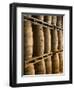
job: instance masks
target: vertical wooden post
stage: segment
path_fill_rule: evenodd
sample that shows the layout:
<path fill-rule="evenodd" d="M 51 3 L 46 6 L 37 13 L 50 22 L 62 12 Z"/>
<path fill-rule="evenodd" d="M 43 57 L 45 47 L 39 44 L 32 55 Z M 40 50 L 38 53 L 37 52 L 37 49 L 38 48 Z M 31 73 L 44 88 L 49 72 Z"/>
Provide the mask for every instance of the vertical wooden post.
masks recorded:
<path fill-rule="evenodd" d="M 63 31 L 59 30 L 58 33 L 58 48 L 59 50 L 63 50 Z M 60 70 L 61 74 L 63 71 L 63 52 L 60 52 L 59 55 L 59 60 L 60 68 L 59 66 Z M 57 26 L 61 28 L 63 27 L 63 16 L 58 16 L 57 19 Z"/>
<path fill-rule="evenodd" d="M 52 31 L 51 29 L 51 48 L 53 52 L 57 51 L 58 49 L 58 34 L 56 29 L 55 27 Z M 56 54 L 53 54 L 52 59 L 52 73 L 59 73 L 59 60 L 58 53 L 54 53 Z M 57 20 L 57 16 L 52 16 L 52 24 L 56 26 Z"/>
<path fill-rule="evenodd" d="M 27 60 L 32 58 L 33 50 L 33 39 L 32 26 L 30 21 L 28 20 L 26 21 L 24 21 L 24 59 Z M 27 65 L 29 66 L 26 68 L 25 69 L 24 73 L 27 74 L 35 74 L 34 68 L 33 64 L 29 64 L 31 65 Z M 26 64 L 25 66 L 26 67 Z"/>
<path fill-rule="evenodd" d="M 44 52 L 46 53 L 50 53 L 51 51 L 51 34 L 50 27 L 45 28 L 44 26 Z M 45 60 L 46 72 L 47 74 L 51 74 L 52 72 L 52 65 L 51 56 L 47 56 L 49 57 Z M 52 17 L 53 16 L 45 16 L 44 19 L 44 21 L 48 23 L 50 25 L 51 25 Z"/>
<path fill-rule="evenodd" d="M 33 56 L 39 56 L 43 54 L 44 54 L 44 38 L 43 29 L 42 25 L 33 25 L 33 38 L 34 42 L 33 49 Z M 45 74 L 46 72 L 45 68 L 45 64 L 44 60 L 41 61 L 35 64 L 35 73 L 38 74 Z M 39 16 L 35 16 L 35 18 L 42 20 L 43 20 L 43 16 L 41 15 Z"/>

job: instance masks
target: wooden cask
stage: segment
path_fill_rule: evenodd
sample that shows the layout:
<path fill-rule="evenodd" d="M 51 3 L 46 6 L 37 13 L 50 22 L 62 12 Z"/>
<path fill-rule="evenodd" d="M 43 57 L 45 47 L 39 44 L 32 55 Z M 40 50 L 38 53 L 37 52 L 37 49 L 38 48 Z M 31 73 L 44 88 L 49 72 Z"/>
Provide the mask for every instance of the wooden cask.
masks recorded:
<path fill-rule="evenodd" d="M 51 31 L 51 46 L 52 52 L 56 52 L 58 49 L 58 36 L 57 29 L 55 28 L 52 30 Z M 58 73 L 59 73 L 59 58 L 58 53 L 56 53 L 52 55 L 52 73 L 55 73 L 53 74 Z M 55 27 L 56 25 L 57 21 L 57 16 L 52 16 L 52 23 Z"/>
<path fill-rule="evenodd" d="M 63 50 L 63 32 L 64 31 L 60 30 L 58 32 L 58 48 L 59 50 Z M 63 52 L 60 52 L 59 55 L 59 60 L 60 66 L 59 66 L 61 74 L 63 71 Z M 63 28 L 63 16 L 58 16 L 57 19 L 57 26 L 61 28 Z"/>
<path fill-rule="evenodd" d="M 51 51 L 51 34 L 50 27 L 45 28 L 44 26 L 44 53 L 50 53 Z M 51 56 L 48 56 L 48 57 L 45 61 L 46 72 L 47 74 L 51 74 L 52 72 L 52 65 Z M 45 16 L 44 19 L 44 21 L 48 23 L 50 25 L 51 25 L 52 17 L 53 16 Z"/>
<path fill-rule="evenodd" d="M 58 36 L 57 29 L 55 27 L 52 31 L 51 29 L 51 37 L 52 35 L 51 40 L 52 48 L 51 46 L 52 51 L 57 51 L 58 49 Z M 52 16 L 52 25 L 56 26 L 57 20 L 57 16 Z"/>
<path fill-rule="evenodd" d="M 33 49 L 33 55 L 34 57 L 43 55 L 44 53 L 44 38 L 43 29 L 42 25 L 34 25 L 33 23 L 33 42 L 34 40 Z M 35 73 L 38 74 L 45 74 L 46 72 L 45 67 L 45 63 L 43 58 L 42 60 L 34 65 L 35 69 Z M 36 18 L 40 20 L 43 20 L 43 16 L 41 15 L 39 16 L 33 16 Z"/>
<path fill-rule="evenodd" d="M 31 24 L 31 21 L 28 20 L 27 21 L 24 21 L 24 60 L 28 60 L 32 58 L 32 54 L 33 54 L 33 32 L 32 32 L 32 24 Z M 33 65 L 30 64 L 29 69 L 30 69 L 31 66 L 31 70 L 32 70 Z M 26 73 L 28 74 L 29 72 L 27 73 L 27 70 L 26 70 L 26 72 L 24 72 L 26 74 Z M 31 73 L 31 74 L 34 74 L 34 73 Z M 26 67 L 25 69 L 27 69 Z M 34 69 L 34 68 L 33 68 Z M 30 70 L 29 71 L 30 71 Z"/>
<path fill-rule="evenodd" d="M 60 52 L 59 55 L 59 65 L 60 73 L 63 73 L 63 52 Z"/>
<path fill-rule="evenodd" d="M 34 75 L 35 73 L 34 67 L 33 63 L 29 63 L 26 67 L 25 65 L 25 75 Z"/>

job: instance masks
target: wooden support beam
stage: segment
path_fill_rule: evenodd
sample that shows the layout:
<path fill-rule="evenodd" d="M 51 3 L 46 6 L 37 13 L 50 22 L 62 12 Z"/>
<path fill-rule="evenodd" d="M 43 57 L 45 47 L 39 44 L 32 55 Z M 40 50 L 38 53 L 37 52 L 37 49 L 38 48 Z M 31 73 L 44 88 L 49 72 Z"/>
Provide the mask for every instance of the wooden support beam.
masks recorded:
<path fill-rule="evenodd" d="M 29 20 L 34 24 L 36 24 L 41 25 L 45 27 L 49 27 L 53 29 L 54 27 L 58 30 L 62 30 L 63 32 L 63 28 L 61 28 L 57 26 L 52 24 L 47 24 L 49 23 L 45 22 L 44 21 L 37 18 L 24 16 L 24 20 Z"/>

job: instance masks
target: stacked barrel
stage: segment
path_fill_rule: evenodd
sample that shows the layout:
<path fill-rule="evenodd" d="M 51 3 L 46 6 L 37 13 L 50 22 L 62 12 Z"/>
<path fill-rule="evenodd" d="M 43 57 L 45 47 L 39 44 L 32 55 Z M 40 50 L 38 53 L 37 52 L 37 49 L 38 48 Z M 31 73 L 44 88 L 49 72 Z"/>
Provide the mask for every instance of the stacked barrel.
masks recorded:
<path fill-rule="evenodd" d="M 63 50 L 63 32 L 64 31 L 60 30 L 58 32 L 58 50 Z M 60 52 L 59 55 L 59 72 L 62 73 L 63 71 L 63 52 Z M 57 19 L 57 26 L 61 28 L 63 28 L 63 16 L 58 16 Z"/>
<path fill-rule="evenodd" d="M 41 25 L 33 25 L 33 38 L 34 42 L 33 51 L 34 57 L 39 56 L 44 54 L 44 39 L 43 26 Z M 44 59 L 41 60 L 41 61 L 35 64 L 35 73 L 38 74 L 45 74 L 46 72 Z M 40 20 L 44 20 L 44 16 L 40 15 L 41 16 L 33 16 L 36 18 Z"/>
<path fill-rule="evenodd" d="M 26 61 L 32 58 L 33 48 L 33 38 L 32 25 L 31 21 L 27 20 L 27 22 L 25 19 L 24 24 L 24 60 Z M 24 73 L 28 75 L 32 75 L 35 74 L 34 66 L 33 63 L 29 63 L 27 66 L 25 63 L 24 67 L 25 65 Z M 29 15 L 28 17 L 30 17 Z"/>
<path fill-rule="evenodd" d="M 48 74 L 54 74 L 63 73 L 63 52 L 58 52 L 62 50 L 63 50 L 63 32 L 62 30 L 58 30 L 58 28 L 56 28 L 56 26 L 60 28 L 63 28 L 63 16 L 50 16 L 38 15 L 30 16 L 31 15 L 27 16 L 27 18 L 32 17 L 33 20 L 33 18 L 41 21 L 42 22 L 46 22 L 49 26 L 50 24 L 50 26 L 44 27 L 44 25 L 42 24 L 36 24 L 33 22 L 32 24 L 32 21 L 25 19 L 24 22 L 24 62 L 27 61 L 31 60 L 35 57 L 43 56 L 41 57 L 43 58 L 39 58 L 39 60 L 34 60 L 39 62 L 35 63 L 33 61 L 29 63 L 24 65 L 25 66 L 24 69 L 24 74 L 27 75 Z M 44 60 L 43 55 L 46 54 L 47 54 L 47 58 L 45 59 Z M 51 28 L 50 29 L 51 24 L 53 28 Z M 56 53 L 57 52 L 59 53 Z"/>
<path fill-rule="evenodd" d="M 50 53 L 51 51 L 51 32 L 50 27 L 46 27 L 46 29 L 44 26 L 44 53 Z M 45 59 L 46 72 L 47 74 L 51 74 L 52 72 L 52 65 L 51 56 L 48 56 L 46 60 Z M 45 16 L 44 19 L 44 21 L 48 23 L 50 25 L 51 25 L 52 17 L 53 16 Z"/>

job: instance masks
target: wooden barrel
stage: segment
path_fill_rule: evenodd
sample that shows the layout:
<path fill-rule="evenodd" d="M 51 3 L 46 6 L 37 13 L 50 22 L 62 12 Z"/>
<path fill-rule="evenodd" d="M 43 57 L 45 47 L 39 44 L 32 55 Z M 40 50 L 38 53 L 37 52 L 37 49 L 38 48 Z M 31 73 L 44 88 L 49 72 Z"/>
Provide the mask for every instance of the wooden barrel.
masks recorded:
<path fill-rule="evenodd" d="M 52 59 L 52 73 L 59 73 L 59 59 L 58 54 L 53 54 Z"/>
<path fill-rule="evenodd" d="M 25 72 L 24 70 L 25 74 L 26 75 L 34 75 L 35 73 L 34 67 L 33 63 L 29 63 L 26 67 L 25 65 Z"/>
<path fill-rule="evenodd" d="M 57 16 L 52 16 L 52 23 L 55 27 L 57 24 Z"/>
<path fill-rule="evenodd" d="M 44 38 L 43 29 L 42 25 L 34 25 L 33 23 L 33 42 L 34 40 L 33 49 L 33 55 L 34 57 L 43 55 L 44 53 Z M 45 74 L 46 72 L 45 68 L 45 64 L 44 59 L 43 60 L 35 64 L 35 73 L 38 74 Z M 36 18 L 40 20 L 43 20 L 43 16 L 41 15 L 39 16 L 33 16 Z"/>
<path fill-rule="evenodd" d="M 51 46 L 52 52 L 56 52 L 58 49 L 58 34 L 56 29 L 55 27 L 52 31 L 51 29 Z M 59 58 L 58 53 L 56 53 L 52 55 L 52 73 L 59 73 Z M 57 16 L 52 16 L 52 24 L 56 26 L 57 20 Z"/>
<path fill-rule="evenodd" d="M 44 29 L 44 52 L 46 53 L 50 53 L 51 51 L 51 32 L 49 27 L 45 28 Z M 45 60 L 46 72 L 48 74 L 52 73 L 52 65 L 51 56 L 47 56 L 49 57 Z M 51 25 L 52 17 L 53 16 L 45 16 L 44 19 L 44 21 L 48 23 L 50 25 Z"/>
<path fill-rule="evenodd" d="M 63 49 L 63 32 L 64 31 L 60 30 L 58 32 L 58 49 L 61 50 Z M 57 19 L 57 26 L 61 28 L 63 27 L 63 18 L 62 20 L 63 17 L 62 16 L 58 16 Z"/>
<path fill-rule="evenodd" d="M 48 57 L 45 61 L 46 70 L 46 74 L 51 74 L 52 72 L 52 65 L 51 56 L 48 56 Z"/>
<path fill-rule="evenodd" d="M 60 73 L 63 73 L 63 52 L 60 52 L 59 55 L 59 65 Z"/>
<path fill-rule="evenodd" d="M 59 50 L 63 50 L 63 31 L 59 30 L 58 33 L 58 48 Z M 59 53 L 59 58 L 60 68 L 59 66 L 60 70 L 61 74 L 63 71 L 63 52 Z M 61 28 L 63 28 L 63 16 L 58 16 L 57 19 L 57 26 Z"/>
<path fill-rule="evenodd" d="M 31 21 L 27 20 L 28 21 L 24 21 L 24 59 L 27 60 L 31 59 L 32 58 L 33 50 L 33 37 L 32 26 Z M 33 65 L 30 64 L 29 68 L 33 66 Z M 27 73 L 26 71 L 25 74 Z M 35 73 L 30 73 L 33 74 Z"/>
<path fill-rule="evenodd" d="M 52 35 L 51 40 L 52 48 L 51 46 L 52 51 L 57 51 L 58 49 L 58 36 L 57 29 L 55 27 L 52 31 L 51 29 L 51 37 Z M 56 26 L 57 20 L 57 16 L 52 16 L 52 24 Z"/>

